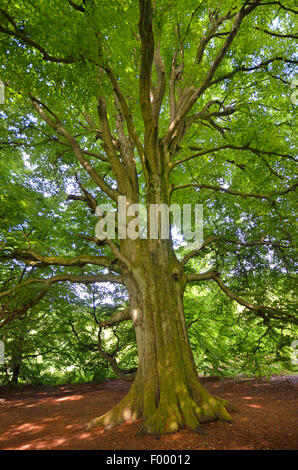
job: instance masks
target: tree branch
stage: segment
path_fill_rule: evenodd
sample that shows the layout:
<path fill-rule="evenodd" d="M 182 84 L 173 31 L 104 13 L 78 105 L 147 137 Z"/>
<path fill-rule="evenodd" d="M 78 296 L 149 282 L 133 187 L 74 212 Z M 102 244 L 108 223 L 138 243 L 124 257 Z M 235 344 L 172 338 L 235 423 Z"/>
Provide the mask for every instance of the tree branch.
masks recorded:
<path fill-rule="evenodd" d="M 136 169 L 136 163 L 134 155 L 134 144 L 131 138 L 127 137 L 124 128 L 124 117 L 117 96 L 115 96 L 115 106 L 118 112 L 116 118 L 116 130 L 119 140 L 120 152 L 121 158 L 125 166 L 126 171 L 131 183 L 132 193 L 131 201 L 138 201 L 139 191 L 137 170 Z"/>
<path fill-rule="evenodd" d="M 72 56 L 62 57 L 54 56 L 48 53 L 45 48 L 29 37 L 25 35 L 23 31 L 18 28 L 16 23 L 4 9 L 0 8 L 0 13 L 7 19 L 9 23 L 13 26 L 14 30 L 8 29 L 0 25 L 0 32 L 15 38 L 30 46 L 31 46 L 41 52 L 44 60 L 56 63 L 60 63 L 71 64 L 80 61 Z M 84 60 L 82 56 L 80 60 Z"/>
<path fill-rule="evenodd" d="M 298 39 L 298 35 L 294 34 L 282 34 L 271 31 L 264 29 L 258 28 L 260 27 L 255 27 L 256 30 L 263 32 L 274 37 L 283 38 L 287 38 Z"/>
<path fill-rule="evenodd" d="M 80 200 L 85 201 L 87 205 L 88 205 L 92 212 L 92 213 L 96 213 L 96 209 L 98 205 L 97 201 L 96 200 L 86 189 L 79 180 L 77 175 L 75 175 L 76 181 L 84 195 L 85 196 L 68 195 L 67 200 Z"/>
<path fill-rule="evenodd" d="M 45 296 L 48 292 L 47 288 L 39 292 L 39 294 L 33 299 L 25 304 L 10 310 L 5 310 L 1 308 L 0 311 L 0 318 L 4 318 L 0 323 L 0 329 L 10 322 L 16 317 L 21 317 L 31 308 L 38 304 Z"/>
<path fill-rule="evenodd" d="M 151 0 L 139 0 L 140 11 L 139 26 L 139 32 L 141 40 L 141 60 L 140 67 L 139 88 L 140 104 L 144 122 L 148 134 L 154 125 L 150 95 L 151 85 L 151 73 L 154 55 L 154 42 L 152 26 L 152 9 Z"/>
<path fill-rule="evenodd" d="M 190 251 L 181 261 L 181 265 L 184 266 L 191 259 L 199 254 L 201 250 L 202 250 L 207 246 L 215 242 L 222 242 L 230 244 L 234 244 L 245 247 L 264 246 L 271 246 L 280 249 L 284 249 L 291 248 L 291 246 L 283 245 L 277 242 L 261 240 L 259 241 L 255 241 L 243 242 L 240 240 L 233 240 L 222 237 L 209 236 L 200 248 L 195 250 Z"/>
<path fill-rule="evenodd" d="M 161 167 L 159 158 L 160 154 L 156 151 L 158 147 L 158 126 L 154 119 L 153 113 L 153 109 L 151 101 L 151 77 L 154 54 L 154 41 L 152 25 L 152 9 L 151 0 L 139 0 L 140 9 L 139 28 L 139 32 L 141 40 L 141 56 L 139 78 L 139 95 L 140 105 L 144 126 L 144 152 L 145 174 L 148 172 L 156 174 L 159 174 Z M 147 187 L 148 185 L 148 178 L 147 180 Z"/>
<path fill-rule="evenodd" d="M 41 102 L 31 95 L 30 97 L 33 104 L 38 113 L 47 124 L 64 137 L 69 144 L 73 149 L 76 157 L 79 162 L 85 170 L 91 177 L 98 187 L 113 200 L 117 201 L 119 194 L 117 190 L 111 188 L 98 174 L 86 159 L 84 156 L 84 153 L 78 143 L 70 133 L 65 129 L 57 118 L 55 121 L 48 116 L 47 115 L 40 105 Z"/>
<path fill-rule="evenodd" d="M 234 300 L 241 305 L 244 306 L 250 310 L 256 311 L 263 318 L 268 320 L 267 316 L 266 311 L 271 311 L 271 314 L 268 313 L 268 317 L 272 316 L 276 318 L 279 318 L 291 320 L 294 323 L 298 324 L 298 320 L 288 313 L 278 308 L 273 307 L 265 305 L 260 305 L 252 304 L 248 302 L 233 292 L 224 284 L 219 275 L 215 275 L 214 280 L 220 288 L 230 299 Z"/>
<path fill-rule="evenodd" d="M 255 0 L 254 3 L 248 6 L 243 6 L 236 15 L 231 32 L 228 35 L 222 47 L 218 53 L 206 75 L 204 80 L 200 87 L 193 92 L 188 100 L 186 101 L 178 112 L 174 120 L 170 125 L 164 139 L 165 144 L 169 145 L 169 144 L 175 133 L 178 127 L 192 108 L 198 99 L 206 90 L 210 85 L 213 78 L 218 68 L 232 44 L 240 28 L 243 19 L 258 6 L 259 0 Z"/>
<path fill-rule="evenodd" d="M 6 297 L 12 294 L 18 290 L 27 286 L 35 284 L 43 284 L 47 290 L 54 284 L 60 282 L 64 282 L 79 283 L 87 285 L 88 284 L 108 282 L 109 283 L 123 284 L 123 278 L 121 275 L 109 274 L 87 275 L 79 275 L 63 273 L 49 278 L 43 278 L 29 279 L 7 290 L 0 293 L 0 298 Z"/>
<path fill-rule="evenodd" d="M 204 150 L 200 148 L 192 146 L 188 148 L 191 150 L 198 150 L 198 152 L 194 154 L 179 160 L 172 162 L 171 169 L 178 165 L 186 162 L 194 158 L 207 154 L 227 149 L 237 150 L 242 151 L 251 151 L 252 153 L 259 154 L 270 155 L 268 156 L 274 155 L 279 157 L 288 158 L 296 162 L 298 160 L 291 155 L 278 153 L 279 152 L 261 150 L 248 146 L 250 145 L 238 146 L 230 144 L 222 146 Z"/>
<path fill-rule="evenodd" d="M 96 152 L 92 152 L 81 148 L 81 150 L 84 154 L 98 159 L 104 162 L 109 162 L 108 158 L 107 158 L 103 155 Z M 68 147 L 72 149 L 73 151 L 73 146 L 68 143 L 59 139 L 58 139 L 54 136 L 49 140 L 51 140 L 60 144 Z"/>
<path fill-rule="evenodd" d="M 117 97 L 125 120 L 127 125 L 127 129 L 130 137 L 136 147 L 140 157 L 144 163 L 144 151 L 142 143 L 136 131 L 132 116 L 127 103 L 121 90 L 117 80 L 115 76 L 110 67 L 106 66 L 102 69 L 105 71 L 109 78 L 113 87 L 115 93 Z"/>
<path fill-rule="evenodd" d="M 98 100 L 98 104 L 97 109 L 102 132 L 103 140 L 103 145 L 106 152 L 109 158 L 111 165 L 113 171 L 117 180 L 120 192 L 124 194 L 128 194 L 129 189 L 134 190 L 131 186 L 131 181 L 127 177 L 125 169 L 116 152 L 113 144 L 113 140 L 111 132 L 108 118 L 107 113 L 106 102 L 105 98 L 101 96 Z"/>
<path fill-rule="evenodd" d="M 290 192 L 295 191 L 296 187 L 297 187 L 298 183 L 293 184 L 293 185 L 286 189 L 281 191 L 275 191 L 268 195 L 262 194 L 246 193 L 212 185 L 200 184 L 193 183 L 193 184 L 184 185 L 176 187 L 173 187 L 172 191 L 183 188 L 190 187 L 205 189 L 210 189 L 216 191 L 220 191 L 225 192 L 232 195 L 239 196 L 245 198 L 250 197 L 254 198 L 270 200 L 272 197 L 277 196 L 281 196 L 289 193 Z"/>
<path fill-rule="evenodd" d="M 100 327 L 109 327 L 115 324 L 117 324 L 124 321 L 131 320 L 130 311 L 130 307 L 127 307 L 126 309 L 120 310 L 114 314 L 111 318 L 105 321 L 100 323 Z"/>
<path fill-rule="evenodd" d="M 210 41 L 212 38 L 216 37 L 229 34 L 229 32 L 225 32 L 217 33 L 216 32 L 221 25 L 226 21 L 236 16 L 230 13 L 232 12 L 228 12 L 227 14 L 221 17 L 214 20 L 212 16 L 211 17 L 211 27 L 207 33 L 202 37 L 200 42 L 198 46 L 196 57 L 196 64 L 200 64 L 203 58 L 203 55 L 207 45 Z"/>
<path fill-rule="evenodd" d="M 157 74 L 157 86 L 154 90 L 153 95 L 153 100 L 152 105 L 154 121 L 157 123 L 158 122 L 159 114 L 164 96 L 166 89 L 166 77 L 165 70 L 163 62 L 160 51 L 160 43 L 158 43 L 155 49 L 154 54 L 154 64 Z"/>
<path fill-rule="evenodd" d="M 212 236 L 211 236 L 209 237 L 208 237 L 199 249 L 193 250 L 186 255 L 184 257 L 180 262 L 182 266 L 186 265 L 189 260 L 198 255 L 198 253 L 202 250 L 207 246 L 217 240 L 217 238 Z"/>
<path fill-rule="evenodd" d="M 198 274 L 198 273 L 193 274 L 188 274 L 187 277 L 187 283 L 203 281 L 208 280 L 213 280 L 219 273 L 216 271 L 206 271 L 208 272 Z"/>
<path fill-rule="evenodd" d="M 130 382 L 134 380 L 136 369 L 125 371 L 119 368 L 119 367 L 115 358 L 113 354 L 110 354 L 103 350 L 101 344 L 100 334 L 100 330 L 99 329 L 98 340 L 98 351 L 100 356 L 107 361 L 114 372 L 118 377 L 126 381 Z"/>
<path fill-rule="evenodd" d="M 82 267 L 88 264 L 104 267 L 109 267 L 113 261 L 113 259 L 103 256 L 89 255 L 85 255 L 73 257 L 45 257 L 38 254 L 32 250 L 20 250 L 8 253 L 1 252 L 0 257 L 2 260 L 9 259 L 21 260 L 32 266 L 36 267 L 55 266 L 73 266 Z M 113 266 L 118 269 L 118 266 Z M 2 251 L 6 250 L 4 248 Z"/>
<path fill-rule="evenodd" d="M 241 66 L 236 68 L 232 71 L 227 74 L 220 77 L 214 80 L 210 83 L 210 87 L 227 79 L 229 79 L 239 72 L 249 72 L 260 69 L 265 68 L 270 64 L 275 61 L 279 61 L 292 64 L 297 65 L 298 61 L 294 59 L 287 59 L 283 57 L 274 57 L 276 58 L 269 59 L 265 61 L 263 61 L 258 64 L 254 66 L 249 67 Z"/>
<path fill-rule="evenodd" d="M 233 292 L 225 285 L 217 271 L 210 271 L 205 273 L 199 274 L 189 274 L 187 277 L 187 283 L 204 281 L 205 280 L 214 280 L 218 285 L 223 292 L 231 299 L 250 310 L 254 311 L 266 321 L 268 321 L 271 317 L 290 321 L 298 325 L 298 320 L 290 314 L 278 308 L 265 305 L 259 305 L 250 303 Z"/>
<path fill-rule="evenodd" d="M 251 197 L 251 198 L 264 199 L 269 200 L 271 196 L 278 195 L 286 194 L 290 191 L 292 191 L 296 188 L 297 184 L 296 184 L 284 191 L 272 193 L 271 195 L 259 194 L 240 192 L 242 191 L 237 191 L 222 187 L 213 185 L 202 184 L 194 183 L 189 183 L 191 184 L 187 184 L 179 186 L 175 186 L 172 188 L 172 192 L 178 189 L 183 189 L 191 187 L 196 188 L 205 189 L 209 189 L 215 191 L 219 191 L 227 193 L 232 195 L 239 196 L 244 198 Z"/>
<path fill-rule="evenodd" d="M 284 10 L 287 11 L 291 12 L 295 14 L 298 14 L 298 10 L 294 10 L 290 8 L 284 6 L 281 2 L 277 1 L 272 1 L 274 2 L 263 3 L 259 3 L 259 6 L 264 6 L 277 5 Z"/>

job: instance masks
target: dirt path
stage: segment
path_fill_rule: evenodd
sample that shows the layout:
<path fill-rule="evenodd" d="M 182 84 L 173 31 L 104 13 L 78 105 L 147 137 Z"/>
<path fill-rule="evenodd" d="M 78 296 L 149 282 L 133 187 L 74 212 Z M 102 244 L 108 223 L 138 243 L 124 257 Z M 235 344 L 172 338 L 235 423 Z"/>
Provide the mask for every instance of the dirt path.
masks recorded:
<path fill-rule="evenodd" d="M 206 381 L 205 385 L 209 391 L 233 402 L 239 407 L 240 411 L 233 414 L 233 424 L 218 422 L 203 425 L 206 435 L 197 435 L 186 430 L 157 439 L 150 436 L 135 436 L 139 423 L 127 424 L 105 432 L 98 428 L 86 432 L 86 425 L 90 419 L 103 413 L 123 397 L 130 385 L 120 380 L 111 380 L 104 384 L 87 384 L 58 387 L 26 387 L 20 391 L 10 392 L 0 387 L 0 449 L 21 450 L 32 449 L 147 449 L 151 450 L 164 449 L 178 450 L 187 449 L 298 449 L 297 416 L 297 381 L 293 378 L 292 380 L 252 381 Z"/>

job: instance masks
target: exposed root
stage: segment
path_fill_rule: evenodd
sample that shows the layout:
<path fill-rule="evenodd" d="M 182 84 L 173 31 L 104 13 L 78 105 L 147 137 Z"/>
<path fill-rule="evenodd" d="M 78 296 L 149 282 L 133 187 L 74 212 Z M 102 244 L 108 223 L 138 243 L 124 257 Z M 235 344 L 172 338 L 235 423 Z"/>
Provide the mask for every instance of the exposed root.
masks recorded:
<path fill-rule="evenodd" d="M 137 435 L 151 434 L 156 435 L 160 435 L 168 433 L 174 433 L 178 431 L 183 425 L 181 414 L 177 405 L 165 407 L 167 406 L 160 404 L 155 413 L 146 421 L 142 424 L 137 432 Z"/>
<path fill-rule="evenodd" d="M 205 432 L 201 426 L 202 423 L 211 422 L 219 419 L 223 421 L 231 422 L 233 420 L 227 410 L 235 410 L 236 408 L 231 404 L 225 400 L 209 395 L 207 395 L 199 407 L 193 400 L 188 397 L 179 398 L 179 407 L 174 406 L 166 408 L 166 405 L 160 404 L 154 415 L 141 425 L 137 433 L 142 435 L 146 434 L 161 435 L 167 433 L 174 433 L 183 428 L 186 428 L 196 433 L 205 434 Z"/>
<path fill-rule="evenodd" d="M 215 421 L 218 419 L 224 421 L 231 422 L 232 418 L 228 412 L 228 410 L 234 410 L 235 408 L 234 406 L 225 400 L 209 395 L 206 396 L 198 408 L 197 415 L 200 423 L 205 423 Z"/>
<path fill-rule="evenodd" d="M 231 411 L 235 412 L 239 411 L 239 408 L 235 405 L 227 400 L 221 398 L 216 396 L 212 397 L 221 402 L 221 404 L 225 407 L 228 412 L 232 412 Z"/>
<path fill-rule="evenodd" d="M 97 426 L 102 426 L 106 429 L 109 429 L 113 427 L 121 424 L 125 422 L 132 422 L 136 421 L 139 417 L 137 413 L 130 408 L 125 408 L 116 406 L 108 412 L 101 416 L 93 419 L 89 423 L 87 427 L 87 431 Z"/>
<path fill-rule="evenodd" d="M 197 404 L 187 395 L 179 398 L 179 403 L 180 407 L 182 416 L 183 416 L 184 426 L 193 432 L 201 434 L 205 434 L 205 432 L 200 425 L 198 414 L 199 408 Z"/>
<path fill-rule="evenodd" d="M 97 426 L 102 426 L 106 429 L 109 429 L 113 427 L 121 424 L 125 422 L 133 422 L 141 417 L 141 411 L 140 400 L 132 400 L 129 392 L 128 395 L 113 408 L 105 414 L 90 421 L 87 427 L 87 431 Z"/>
<path fill-rule="evenodd" d="M 202 397 L 199 405 L 187 392 L 181 390 L 179 395 L 172 395 L 161 400 L 157 408 L 151 404 L 149 413 L 148 406 L 144 407 L 144 395 L 142 399 L 138 393 L 132 388 L 126 397 L 111 410 L 99 417 L 92 420 L 87 427 L 88 430 L 96 426 L 102 426 L 106 429 L 119 425 L 125 422 L 134 422 L 143 416 L 144 421 L 137 432 L 138 436 L 147 434 L 159 436 L 168 433 L 174 433 L 181 429 L 186 428 L 196 433 L 205 434 L 200 424 L 219 420 L 230 422 L 233 421 L 228 411 L 237 411 L 237 408 L 226 400 L 213 396 L 206 392 Z M 145 416 L 145 408 L 148 409 Z"/>

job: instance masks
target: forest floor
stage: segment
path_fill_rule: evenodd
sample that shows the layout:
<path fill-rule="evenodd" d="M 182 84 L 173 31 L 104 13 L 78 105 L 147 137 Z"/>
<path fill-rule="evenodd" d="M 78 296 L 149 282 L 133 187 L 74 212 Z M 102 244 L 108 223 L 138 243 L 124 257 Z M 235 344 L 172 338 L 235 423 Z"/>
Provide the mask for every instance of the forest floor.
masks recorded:
<path fill-rule="evenodd" d="M 135 436 L 139 423 L 125 424 L 107 431 L 97 428 L 87 431 L 86 426 L 91 419 L 107 411 L 127 393 L 130 385 L 120 380 L 109 380 L 102 384 L 81 384 L 56 387 L 44 386 L 35 387 L 26 386 L 19 390 L 10 391 L 0 386 L 0 449 L 19 450 L 48 449 L 104 449 L 108 450 L 129 449 L 168 450 L 253 449 L 298 449 L 297 408 L 298 376 L 273 376 L 270 381 L 246 379 L 202 380 L 207 389 L 214 394 L 230 400 L 239 407 L 239 411 L 233 414 L 233 423 L 218 422 L 203 425 L 206 435 L 196 434 L 186 430 L 170 435 L 163 436 L 159 439 L 152 436 Z"/>

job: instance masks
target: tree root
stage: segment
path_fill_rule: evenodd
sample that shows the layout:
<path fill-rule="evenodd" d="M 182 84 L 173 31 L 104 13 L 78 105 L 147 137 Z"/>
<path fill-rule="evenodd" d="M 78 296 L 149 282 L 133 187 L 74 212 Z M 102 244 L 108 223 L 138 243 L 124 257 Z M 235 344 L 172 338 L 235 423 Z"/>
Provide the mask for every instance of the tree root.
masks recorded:
<path fill-rule="evenodd" d="M 90 421 L 87 427 L 87 431 L 97 426 L 103 426 L 106 430 L 126 422 L 133 422 L 141 417 L 141 405 L 140 400 L 132 400 L 131 394 L 129 392 L 127 396 L 122 400 L 114 407 L 105 414 Z"/>
<path fill-rule="evenodd" d="M 159 436 L 168 433 L 174 433 L 181 429 L 186 428 L 196 433 L 205 434 L 205 433 L 200 424 L 218 420 L 230 422 L 233 421 L 228 411 L 237 411 L 236 407 L 224 399 L 207 394 L 203 397 L 201 403 L 197 404 L 189 395 L 184 394 L 176 399 L 175 403 L 170 404 L 165 400 L 161 401 L 153 413 L 140 427 L 137 432 L 138 436 L 147 434 Z M 112 409 L 103 415 L 92 420 L 87 427 L 88 430 L 96 426 L 102 426 L 106 429 L 119 425 L 125 422 L 134 422 L 142 417 L 142 410 L 143 406 L 140 399 L 129 393 L 125 398 Z"/>

